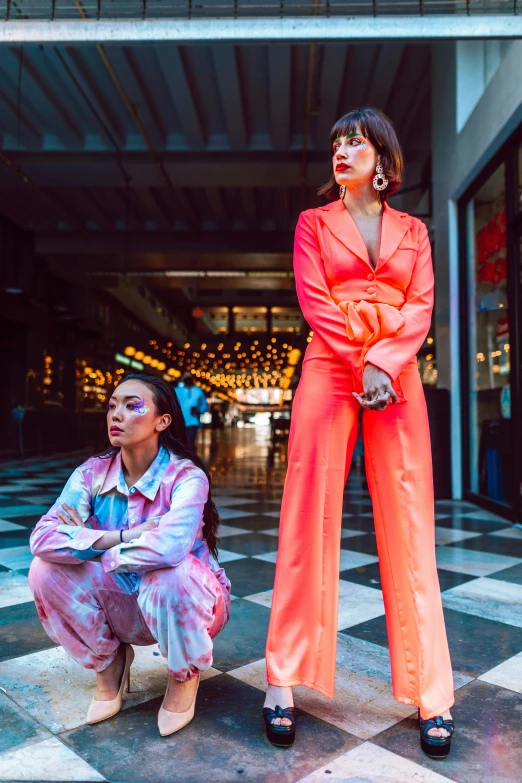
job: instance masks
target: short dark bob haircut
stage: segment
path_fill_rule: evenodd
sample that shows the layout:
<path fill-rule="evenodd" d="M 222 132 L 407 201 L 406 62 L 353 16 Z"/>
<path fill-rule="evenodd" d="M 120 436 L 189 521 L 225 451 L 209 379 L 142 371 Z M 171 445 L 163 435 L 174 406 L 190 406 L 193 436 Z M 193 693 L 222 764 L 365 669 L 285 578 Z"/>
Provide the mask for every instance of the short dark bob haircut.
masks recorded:
<path fill-rule="evenodd" d="M 387 188 L 378 192 L 381 202 L 385 202 L 399 187 L 402 181 L 404 167 L 403 154 L 395 130 L 391 121 L 383 112 L 371 107 L 352 110 L 340 118 L 333 126 L 330 133 L 330 150 L 336 138 L 356 133 L 360 133 L 371 142 L 380 156 L 384 172 L 388 182 Z M 329 181 L 318 190 L 318 195 L 323 195 L 332 202 L 339 198 L 339 187 L 332 172 Z"/>

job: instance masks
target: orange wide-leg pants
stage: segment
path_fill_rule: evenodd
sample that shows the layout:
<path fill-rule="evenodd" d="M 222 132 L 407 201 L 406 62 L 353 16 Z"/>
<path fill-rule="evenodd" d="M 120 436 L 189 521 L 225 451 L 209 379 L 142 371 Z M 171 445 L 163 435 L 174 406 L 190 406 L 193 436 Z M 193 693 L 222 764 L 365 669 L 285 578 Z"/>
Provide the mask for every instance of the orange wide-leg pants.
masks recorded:
<path fill-rule="evenodd" d="M 354 386 L 351 370 L 316 335 L 303 363 L 303 372 L 295 398 L 289 442 L 288 468 L 281 513 L 279 548 L 267 647 L 267 679 L 270 684 L 282 686 L 304 685 L 332 698 L 334 692 L 338 611 L 338 590 L 343 493 L 357 436 L 360 405 L 352 393 Z M 453 677 L 447 641 L 435 557 L 433 482 L 429 430 L 425 399 L 415 359 L 406 366 L 398 380 L 406 402 L 390 405 L 383 411 L 363 410 L 363 435 L 367 478 L 372 501 L 389 642 L 394 697 L 400 702 L 420 706 L 423 719 L 444 713 L 453 703 Z"/>

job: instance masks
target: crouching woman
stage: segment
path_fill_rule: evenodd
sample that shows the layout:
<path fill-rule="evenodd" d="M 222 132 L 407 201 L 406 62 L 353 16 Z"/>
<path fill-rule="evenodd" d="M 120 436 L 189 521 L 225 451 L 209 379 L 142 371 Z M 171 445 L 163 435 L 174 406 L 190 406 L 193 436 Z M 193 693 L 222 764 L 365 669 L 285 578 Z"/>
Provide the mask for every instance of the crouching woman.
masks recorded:
<path fill-rule="evenodd" d="M 183 728 L 193 718 L 200 675 L 212 665 L 213 639 L 225 626 L 230 612 L 230 582 L 216 561 L 219 517 L 211 497 L 208 471 L 188 443 L 179 402 L 168 383 L 151 375 L 131 374 L 116 387 L 109 402 L 107 419 L 110 447 L 75 470 L 54 506 L 42 517 L 31 536 L 32 563 L 29 578 L 39 617 L 47 634 L 85 668 L 96 671 L 96 690 L 87 714 L 87 723 L 96 723 L 118 713 L 134 656 L 132 645 L 158 644 L 161 653 L 167 660 L 169 682 L 157 722 L 162 737 Z"/>

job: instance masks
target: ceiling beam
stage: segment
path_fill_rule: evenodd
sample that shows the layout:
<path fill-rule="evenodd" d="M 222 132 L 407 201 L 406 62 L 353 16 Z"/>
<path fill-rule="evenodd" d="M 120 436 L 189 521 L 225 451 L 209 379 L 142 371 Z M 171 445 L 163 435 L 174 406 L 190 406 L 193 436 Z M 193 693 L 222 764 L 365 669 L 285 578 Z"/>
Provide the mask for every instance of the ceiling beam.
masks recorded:
<path fill-rule="evenodd" d="M 41 254 L 75 254 L 79 257 L 86 256 L 121 254 L 124 241 L 130 256 L 147 258 L 150 254 L 159 254 L 163 257 L 189 259 L 192 254 L 208 254 L 209 261 L 214 257 L 220 264 L 234 254 L 250 254 L 255 258 L 264 260 L 267 254 L 274 254 L 278 258 L 292 252 L 293 244 L 293 231 L 212 231 L 200 232 L 178 231 L 162 233 L 150 231 L 146 232 L 96 231 L 87 240 L 85 235 L 73 231 L 45 233 L 38 234 L 35 238 L 35 250 Z"/>
<path fill-rule="evenodd" d="M 319 94 L 319 113 L 317 117 L 315 138 L 317 147 L 322 150 L 329 150 L 329 133 L 333 123 L 337 120 L 340 113 L 344 113 L 347 107 L 340 107 L 340 98 L 345 74 L 346 60 L 349 47 L 345 44 L 333 44 L 323 47 L 323 55 Z"/>
<path fill-rule="evenodd" d="M 240 153 L 232 160 L 217 159 L 216 153 L 209 154 L 207 160 L 203 153 L 197 162 L 181 158 L 172 163 L 159 156 L 177 189 L 185 187 L 195 188 L 240 187 L 295 187 L 299 181 L 300 167 L 299 156 L 289 155 L 283 160 L 267 151 L 264 155 L 247 160 Z M 69 156 L 50 153 L 46 156 L 16 152 L 17 163 L 44 187 L 76 187 L 117 188 L 122 186 L 122 176 L 115 155 L 98 155 L 87 152 L 83 158 L 73 159 Z M 121 159 L 132 178 L 132 187 L 164 187 L 156 167 L 150 159 L 134 162 L 123 155 Z M 309 162 L 309 181 L 311 185 L 319 185 L 325 178 L 329 163 L 329 156 L 323 152 L 319 162 Z M 9 187 L 12 183 L 5 171 L 0 168 L 0 187 Z"/>
<path fill-rule="evenodd" d="M 185 135 L 188 146 L 192 148 L 206 147 L 207 141 L 205 131 L 187 76 L 186 70 L 179 47 L 165 46 L 157 54 L 157 61 L 165 80 L 165 84 L 173 102 L 181 127 Z"/>
<path fill-rule="evenodd" d="M 237 59 L 237 54 L 234 46 L 225 45 L 221 46 L 212 46 L 211 51 L 220 98 L 229 139 L 229 147 L 234 148 L 245 148 L 248 142 L 244 112 L 244 102 L 241 93 L 241 89 Z"/>
<path fill-rule="evenodd" d="M 287 45 L 269 46 L 268 51 L 269 106 L 272 143 L 275 149 L 286 149 L 290 146 L 291 126 L 290 118 L 291 104 L 291 48 Z"/>
<path fill-rule="evenodd" d="M 407 15 L 399 14 L 395 16 L 318 17 L 226 18 L 118 20 L 98 20 L 11 21 L 0 25 L 0 44 L 12 45 L 34 43 L 80 44 L 99 43 L 175 42 L 182 43 L 218 41 L 229 42 L 268 41 L 333 41 L 442 40 L 512 38 L 522 37 L 522 16 L 508 15 Z"/>

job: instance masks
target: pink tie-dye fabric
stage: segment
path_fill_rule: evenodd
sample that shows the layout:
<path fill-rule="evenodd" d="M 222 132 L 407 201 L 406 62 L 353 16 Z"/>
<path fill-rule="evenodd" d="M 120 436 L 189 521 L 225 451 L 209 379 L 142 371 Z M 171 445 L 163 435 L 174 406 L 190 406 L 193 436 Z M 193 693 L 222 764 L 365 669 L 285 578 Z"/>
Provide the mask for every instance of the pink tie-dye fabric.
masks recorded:
<path fill-rule="evenodd" d="M 203 510 L 208 494 L 208 481 L 204 473 L 189 460 L 179 458 L 162 447 L 147 473 L 131 488 L 125 484 L 119 452 L 110 458 L 92 458 L 75 470 L 58 500 L 37 525 L 29 541 L 35 557 L 29 577 L 39 615 L 47 633 L 85 667 L 101 671 L 112 662 L 121 641 L 142 644 L 158 643 L 172 676 L 184 680 L 209 668 L 212 661 L 212 638 L 226 625 L 230 610 L 230 582 L 209 551 L 203 535 Z M 100 563 L 84 559 L 93 544 L 107 530 L 130 529 L 151 518 L 157 519 L 157 527 L 129 543 L 113 547 L 102 554 Z M 76 508 L 88 527 L 82 528 L 62 524 L 55 512 L 63 503 Z"/>

